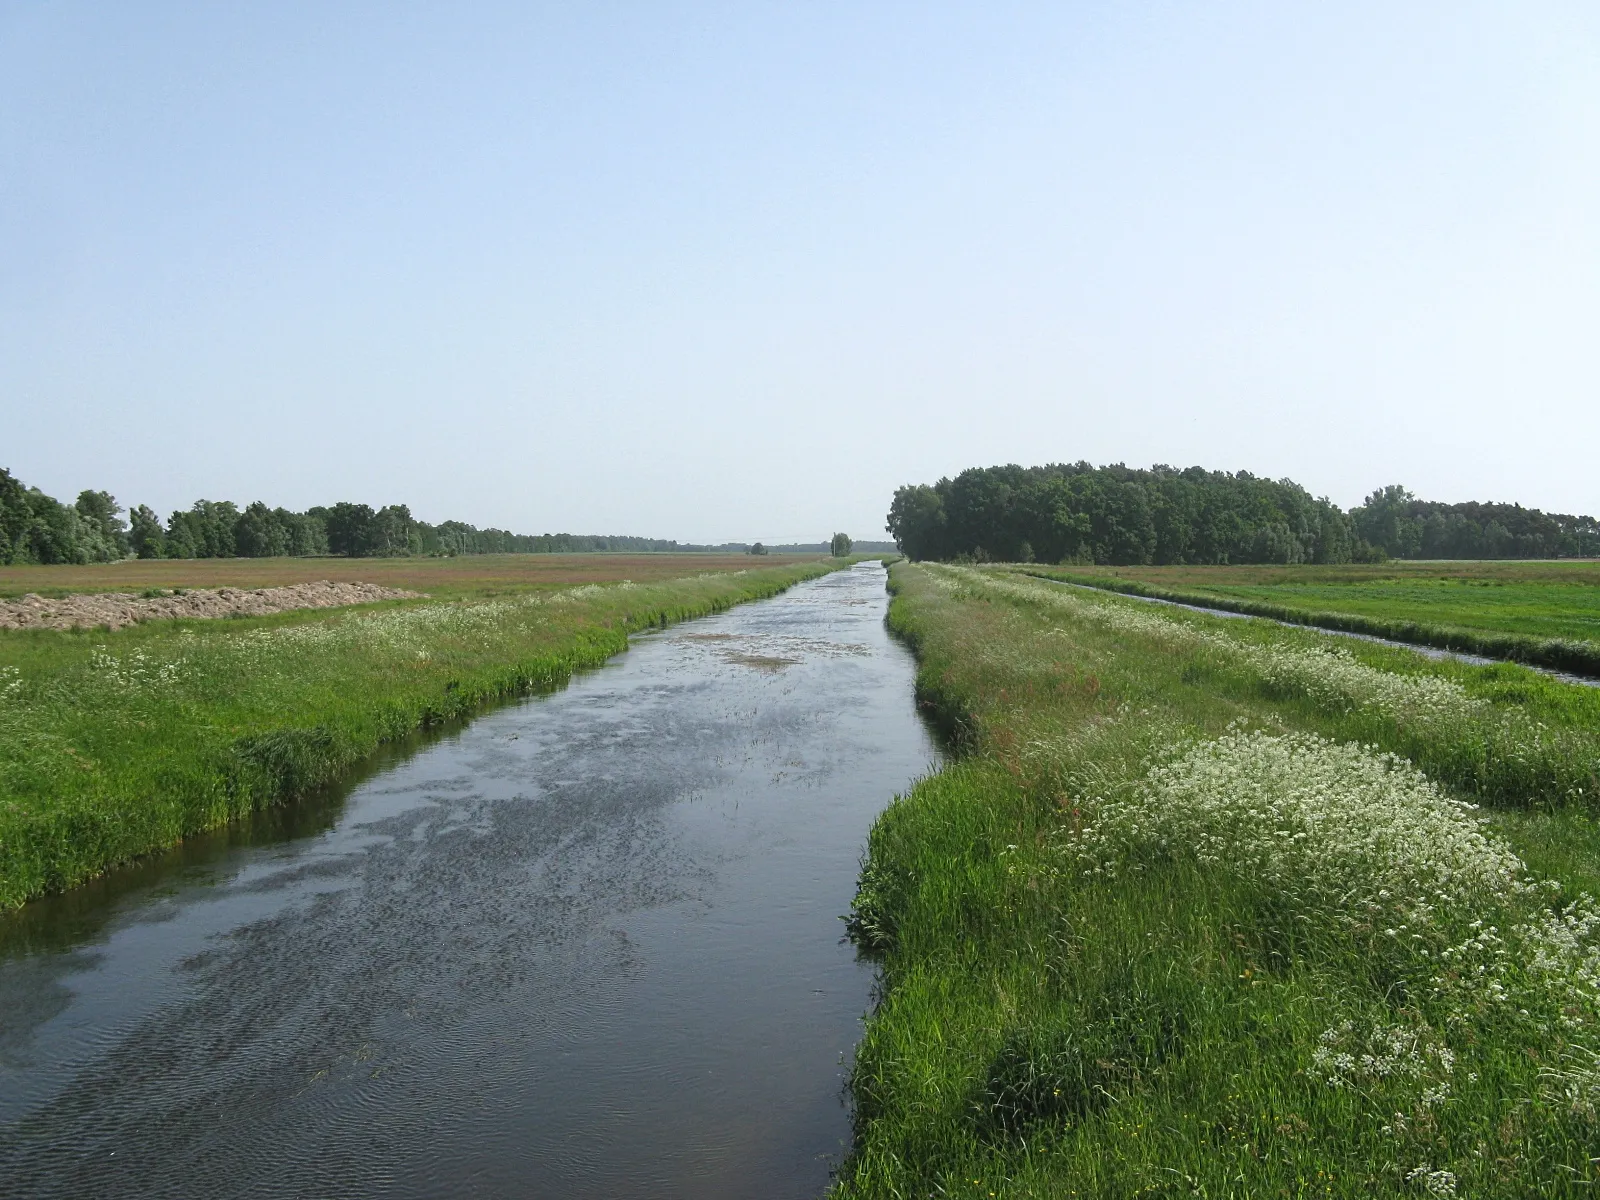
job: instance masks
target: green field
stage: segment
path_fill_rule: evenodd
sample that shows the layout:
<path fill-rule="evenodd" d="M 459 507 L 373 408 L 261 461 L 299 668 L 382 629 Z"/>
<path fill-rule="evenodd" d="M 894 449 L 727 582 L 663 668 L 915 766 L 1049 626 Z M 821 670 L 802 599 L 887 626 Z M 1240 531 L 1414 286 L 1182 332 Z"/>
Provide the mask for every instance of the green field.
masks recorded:
<path fill-rule="evenodd" d="M 408 563 L 385 575 L 382 563 L 360 566 L 386 582 L 432 572 L 436 590 L 476 598 L 408 601 L 244 619 L 160 621 L 109 631 L 0 631 L 0 909 L 79 882 L 107 867 L 263 806 L 332 783 L 381 744 L 465 715 L 492 700 L 552 686 L 626 648 L 628 632 L 705 614 L 771 594 L 853 560 L 831 560 L 682 576 L 686 565 L 662 555 L 651 562 L 675 566 L 681 577 L 622 583 L 614 561 L 609 582 L 560 587 L 555 563 Z M 158 563 L 192 586 L 207 582 L 205 563 Z M 271 562 L 245 565 L 280 583 Z M 606 575 L 605 562 L 583 562 L 586 576 Z M 506 579 L 516 569 L 539 572 L 535 579 Z M 636 556 L 620 568 L 642 575 Z M 750 561 L 724 558 L 722 564 L 743 567 Z"/>
<path fill-rule="evenodd" d="M 1296 622 L 1369 633 L 1445 648 L 1460 649 L 1588 673 L 1600 673 L 1600 563 L 1590 561 L 1468 562 L 1386 564 L 1381 566 L 1105 567 L 1029 567 L 1031 571 L 1049 577 L 1186 602 L 1215 605 Z"/>
<path fill-rule="evenodd" d="M 1048 584 L 1008 570 L 897 565 L 891 621 L 919 653 L 919 697 L 960 748 L 960 759 L 896 800 L 874 827 L 850 927 L 859 944 L 882 959 L 885 981 L 854 1066 L 857 1144 L 836 1185 L 837 1196 L 1587 1196 L 1600 1180 L 1600 910 L 1584 894 L 1600 876 L 1600 841 L 1593 815 L 1600 782 L 1600 694 L 1508 664 L 1481 669 L 1269 624 L 1231 621 Z"/>

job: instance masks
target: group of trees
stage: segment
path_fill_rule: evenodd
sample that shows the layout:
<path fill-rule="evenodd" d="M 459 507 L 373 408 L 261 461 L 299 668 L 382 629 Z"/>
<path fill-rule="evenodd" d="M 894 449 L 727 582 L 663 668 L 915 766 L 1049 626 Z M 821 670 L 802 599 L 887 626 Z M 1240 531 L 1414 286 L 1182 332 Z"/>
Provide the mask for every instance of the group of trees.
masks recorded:
<path fill-rule="evenodd" d="M 1600 557 L 1600 524 L 1594 517 L 1547 513 L 1510 504 L 1468 502 L 1454 505 L 1420 500 L 1400 485 L 1375 490 L 1351 515 L 1358 535 L 1391 557 L 1437 559 Z"/>
<path fill-rule="evenodd" d="M 1444 504 L 1420 500 L 1399 485 L 1379 489 L 1348 513 L 1290 481 L 1159 465 L 1147 470 L 1079 463 L 1027 468 L 1014 465 L 970 469 L 934 485 L 904 485 L 894 495 L 887 525 L 899 547 L 912 558 L 1141 564 L 1334 563 L 1401 558 L 1541 558 L 1600 555 L 1600 524 L 1594 517 L 1550 514 L 1516 505 L 1485 503 Z M 561 534 L 523 535 L 449 520 L 436 525 L 414 519 L 406 505 L 372 506 L 345 502 L 299 513 L 255 502 L 241 509 L 229 501 L 200 501 L 163 521 L 146 505 L 135 506 L 124 523 L 121 509 L 109 492 L 84 490 L 69 507 L 0 469 L 0 563 L 93 563 L 125 558 L 202 558 L 332 554 L 350 556 L 746 550 L 742 544 L 705 547 L 647 538 Z M 835 555 L 849 554 L 852 540 L 837 533 L 828 547 Z M 767 553 L 758 542 L 748 553 Z"/>
<path fill-rule="evenodd" d="M 1383 488 L 1348 513 L 1290 480 L 1158 465 L 1147 470 L 1079 463 L 1027 468 L 1014 465 L 971 469 L 932 485 L 907 485 L 895 491 L 887 526 L 904 552 L 911 558 L 1140 564 L 1341 563 L 1389 558 L 1538 558 L 1600 555 L 1600 524 L 1591 517 L 1573 517 L 1503 504 L 1441 504 L 1419 501 L 1402 487 Z"/>
<path fill-rule="evenodd" d="M 406 505 L 372 506 L 345 502 L 296 512 L 255 501 L 242 509 L 228 501 L 197 501 L 190 509 L 173 512 L 165 522 L 147 505 L 135 506 L 123 521 L 121 508 L 108 492 L 84 491 L 70 507 L 15 479 L 8 470 L 0 469 L 0 563 L 85 563 L 115 561 L 130 556 L 148 559 L 297 556 L 331 554 L 353 557 L 511 553 L 630 552 L 698 551 L 712 548 L 639 537 L 560 534 L 526 535 L 449 520 L 436 525 L 414 519 Z"/>
<path fill-rule="evenodd" d="M 128 531 L 114 498 L 106 492 L 83 490 L 74 505 L 64 505 L 35 488 L 26 487 L 7 470 L 0 467 L 0 562 L 84 563 L 114 561 L 128 555 Z"/>
<path fill-rule="evenodd" d="M 899 545 L 911 558 L 1142 564 L 1273 562 L 1342 563 L 1372 554 L 1359 539 L 1348 516 L 1326 499 L 1316 499 L 1293 481 L 1159 465 L 1148 470 L 1080 463 L 1024 468 L 1015 465 L 972 469 L 933 485 L 908 485 L 896 491 L 887 522 Z"/>

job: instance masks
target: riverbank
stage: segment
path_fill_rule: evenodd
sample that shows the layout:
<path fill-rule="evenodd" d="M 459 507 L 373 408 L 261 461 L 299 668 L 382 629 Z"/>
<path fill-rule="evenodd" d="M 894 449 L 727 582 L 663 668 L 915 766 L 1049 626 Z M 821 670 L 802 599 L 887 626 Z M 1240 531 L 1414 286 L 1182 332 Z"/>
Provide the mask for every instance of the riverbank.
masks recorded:
<path fill-rule="evenodd" d="M 409 738 L 314 800 L 274 809 L 0 917 L 0 1195 L 55 1200 L 105 1196 L 337 1196 L 356 1190 L 394 1200 L 539 1194 L 570 1200 L 740 1199 L 817 1200 L 851 1137 L 841 1085 L 877 976 L 839 936 L 865 834 L 885 802 L 939 757 L 913 705 L 914 659 L 885 629 L 884 572 L 875 561 L 794 586 L 781 595 L 631 639 L 630 649 L 552 693 L 503 703 L 434 735 Z"/>
<path fill-rule="evenodd" d="M 0 634 L 0 909 L 69 886 L 121 862 L 248 812 L 328 785 L 378 747 L 421 727 L 456 719 L 498 699 L 553 686 L 625 649 L 629 632 L 701 616 L 770 595 L 848 564 L 835 560 L 636 584 L 589 586 L 473 601 L 391 603 L 334 613 L 301 611 L 228 622 L 162 622 L 109 631 L 8 631 Z"/>
<path fill-rule="evenodd" d="M 1510 667 L 1465 668 L 1375 646 L 1328 647 L 1313 633 L 1204 617 L 992 571 L 897 565 L 891 624 L 917 648 L 919 697 L 962 747 L 963 760 L 910 789 L 875 824 L 850 925 L 859 945 L 883 958 L 884 988 L 855 1061 L 857 1144 L 836 1185 L 836 1196 L 1417 1195 L 1586 1194 L 1595 1182 L 1600 916 L 1578 889 L 1594 880 L 1592 790 L 1600 764 L 1600 717 L 1592 693 Z M 1467 795 L 1514 810 L 1494 827 L 1460 800 Z"/>
<path fill-rule="evenodd" d="M 1210 608 L 1289 623 L 1377 637 L 1432 648 L 1518 662 L 1600 679 L 1600 643 L 1577 637 L 1557 637 L 1431 621 L 1400 615 L 1387 615 L 1343 609 L 1315 609 L 1271 599 L 1243 597 L 1212 588 L 1186 588 L 1150 581 L 1064 568 L 1030 567 L 1025 570 L 1040 577 L 1126 594 Z M 1483 587 L 1516 588 L 1519 582 L 1497 579 L 1485 582 Z M 1525 584 L 1524 590 L 1540 591 L 1540 584 Z"/>

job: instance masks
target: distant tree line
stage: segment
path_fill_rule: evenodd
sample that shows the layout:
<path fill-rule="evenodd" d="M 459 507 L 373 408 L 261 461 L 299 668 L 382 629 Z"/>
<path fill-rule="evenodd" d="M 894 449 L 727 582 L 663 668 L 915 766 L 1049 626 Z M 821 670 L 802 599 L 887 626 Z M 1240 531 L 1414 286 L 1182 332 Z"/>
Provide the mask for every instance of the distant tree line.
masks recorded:
<path fill-rule="evenodd" d="M 114 498 L 106 492 L 84 490 L 72 506 L 62 504 L 35 488 L 26 487 L 6 470 L 0 468 L 0 562 L 79 563 L 113 561 L 128 555 L 128 532 Z"/>
<path fill-rule="evenodd" d="M 1445 505 L 1419 501 L 1399 487 L 1381 489 L 1348 514 L 1325 498 L 1316 498 L 1292 480 L 1160 465 L 1146 469 L 1078 463 L 1026 468 L 1014 465 L 971 469 L 931 485 L 906 485 L 895 491 L 887 524 L 901 550 L 914 559 L 1072 562 L 1117 565 L 1163 564 L 1338 563 L 1382 560 L 1389 557 L 1548 557 L 1600 554 L 1600 528 L 1593 518 L 1550 515 L 1512 505 L 1480 504 Z"/>
<path fill-rule="evenodd" d="M 1600 557 L 1600 524 L 1594 517 L 1547 513 L 1513 504 L 1468 502 L 1454 505 L 1420 500 L 1403 487 L 1396 485 L 1374 491 L 1351 514 L 1357 534 L 1392 557 L 1436 559 Z"/>
<path fill-rule="evenodd" d="M 109 492 L 85 490 L 70 507 L 23 483 L 0 467 L 0 563 L 87 563 L 116 561 L 130 556 L 147 559 L 300 556 L 332 554 L 354 557 L 515 553 L 646 552 L 745 550 L 743 543 L 712 547 L 639 537 L 560 534 L 526 535 L 449 520 L 436 525 L 414 519 L 406 505 L 372 506 L 345 502 L 296 512 L 257 501 L 241 509 L 231 502 L 199 500 L 190 509 L 173 512 L 165 522 L 150 507 L 139 504 L 126 514 Z"/>

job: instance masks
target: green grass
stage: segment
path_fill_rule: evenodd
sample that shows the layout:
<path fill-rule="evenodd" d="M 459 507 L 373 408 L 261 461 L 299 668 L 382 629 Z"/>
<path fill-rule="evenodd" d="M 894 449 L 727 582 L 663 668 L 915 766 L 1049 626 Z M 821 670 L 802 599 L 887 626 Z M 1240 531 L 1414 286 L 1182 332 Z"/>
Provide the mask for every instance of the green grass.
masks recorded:
<path fill-rule="evenodd" d="M 381 745 L 423 727 L 453 720 L 501 698 L 551 687 L 625 649 L 630 631 L 716 612 L 848 564 L 816 562 L 659 581 L 531 591 L 497 599 L 404 602 L 333 611 L 300 611 L 253 619 L 152 622 L 113 632 L 0 632 L 0 909 L 72 885 L 119 863 L 254 810 L 331 783 Z"/>
<path fill-rule="evenodd" d="M 1600 676 L 1600 573 L 1591 562 L 1572 563 L 1464 563 L 1369 567 L 1296 567 L 1028 568 L 1039 575 L 1131 593 L 1218 607 L 1292 622 L 1371 634 L 1440 648 L 1461 650 Z"/>
<path fill-rule="evenodd" d="M 883 962 L 883 991 L 855 1060 L 857 1143 L 834 1188 L 837 1197 L 1588 1195 L 1597 1181 L 1596 1081 L 1589 1052 L 1600 1046 L 1600 999 L 1584 964 L 1600 961 L 1594 927 L 1561 925 L 1558 910 L 1600 872 L 1600 837 L 1579 781 L 1594 777 L 1600 721 L 1592 693 L 1510 666 L 1474 670 L 1380 647 L 1354 647 L 1330 665 L 1318 635 L 1179 613 L 987 572 L 898 565 L 890 621 L 919 653 L 918 697 L 953 737 L 962 757 L 897 800 L 874 826 L 850 929 Z M 1463 793 L 1501 804 L 1489 843 L 1448 797 Z M 1295 787 L 1337 817 L 1293 840 Z M 1478 868 L 1506 861 L 1511 847 L 1564 893 Z M 1245 769 L 1291 746 L 1310 774 Z M 1366 841 L 1387 814 L 1399 823 L 1376 857 Z M 1361 780 L 1391 800 L 1361 809 Z M 1562 969 L 1538 967 L 1541 946 Z"/>

